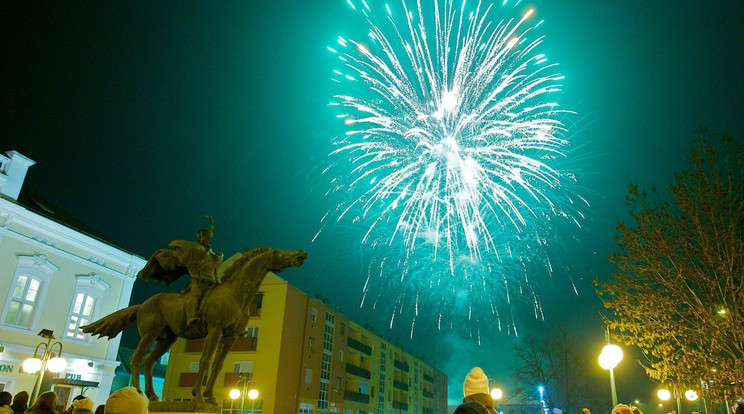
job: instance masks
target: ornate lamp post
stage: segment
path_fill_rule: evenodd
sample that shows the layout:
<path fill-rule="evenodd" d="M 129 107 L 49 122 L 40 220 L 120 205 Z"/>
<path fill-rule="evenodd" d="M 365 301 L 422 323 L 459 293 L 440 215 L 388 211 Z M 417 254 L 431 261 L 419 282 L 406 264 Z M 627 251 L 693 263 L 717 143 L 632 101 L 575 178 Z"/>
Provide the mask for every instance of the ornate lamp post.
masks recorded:
<path fill-rule="evenodd" d="M 598 358 L 599 365 L 604 369 L 609 370 L 610 375 L 610 379 L 612 402 L 613 409 L 617 404 L 617 397 L 614 373 L 614 369 L 623 358 L 623 350 L 618 345 L 610 344 L 609 333 L 609 328 L 606 333 L 607 339 L 607 345 L 602 350 Z"/>
<path fill-rule="evenodd" d="M 33 357 L 28 359 L 23 362 L 22 367 L 25 372 L 32 373 L 38 372 L 37 380 L 31 395 L 29 401 L 34 401 L 38 394 L 46 370 L 56 373 L 60 372 L 66 368 L 66 361 L 61 357 L 62 351 L 62 344 L 58 342 L 51 343 L 55 338 L 52 330 L 42 329 L 38 335 L 48 340 L 46 343 L 42 342 L 37 345 Z M 56 354 L 52 351 L 56 345 L 59 348 Z M 40 348 L 43 348 L 43 354 L 39 355 Z"/>
<path fill-rule="evenodd" d="M 239 397 L 241 398 L 241 406 L 240 413 L 244 414 L 245 399 L 246 395 L 251 401 L 251 409 L 250 413 L 253 414 L 254 409 L 255 401 L 259 394 L 258 390 L 255 387 L 255 382 L 244 374 L 240 374 L 238 381 L 236 382 L 236 386 L 241 386 L 241 389 L 235 388 L 230 391 L 229 395 L 233 400 Z M 254 385 L 254 387 L 249 388 L 250 383 Z"/>

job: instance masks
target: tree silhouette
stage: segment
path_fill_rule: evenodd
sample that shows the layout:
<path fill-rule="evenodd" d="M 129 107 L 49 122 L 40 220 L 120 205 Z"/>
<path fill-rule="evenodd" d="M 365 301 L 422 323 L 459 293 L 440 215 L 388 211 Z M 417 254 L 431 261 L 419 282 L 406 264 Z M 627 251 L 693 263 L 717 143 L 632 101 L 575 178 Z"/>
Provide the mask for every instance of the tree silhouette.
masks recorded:
<path fill-rule="evenodd" d="M 600 298 L 613 313 L 607 320 L 615 338 L 628 345 L 635 345 L 642 351 L 644 360 L 640 361 L 650 377 L 665 385 L 677 388 L 691 388 L 710 396 L 741 395 L 743 391 L 744 371 L 744 292 L 741 287 L 744 276 L 744 170 L 740 148 L 732 138 L 712 139 L 701 132 L 701 137 L 693 143 L 688 169 L 676 174 L 669 198 L 651 191 L 650 195 L 631 183 L 627 200 L 633 224 L 620 222 L 617 227 L 617 240 L 620 251 L 609 258 L 616 267 L 609 282 L 595 281 Z"/>

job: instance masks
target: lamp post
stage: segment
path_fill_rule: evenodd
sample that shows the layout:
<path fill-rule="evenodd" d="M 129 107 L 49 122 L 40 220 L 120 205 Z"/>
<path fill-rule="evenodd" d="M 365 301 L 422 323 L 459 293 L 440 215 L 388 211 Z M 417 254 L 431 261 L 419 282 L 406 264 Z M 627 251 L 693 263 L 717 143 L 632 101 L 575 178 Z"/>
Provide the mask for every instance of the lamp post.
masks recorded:
<path fill-rule="evenodd" d="M 47 369 L 55 374 L 65 369 L 66 365 L 66 361 L 61 357 L 62 351 L 62 344 L 58 342 L 51 343 L 55 338 L 52 330 L 42 329 L 38 335 L 46 339 L 47 343 L 41 342 L 36 346 L 33 357 L 28 359 L 23 362 L 22 367 L 25 372 L 32 373 L 38 372 L 37 380 L 29 400 L 33 402 L 38 395 L 45 372 Z M 58 346 L 58 352 L 54 355 L 53 350 L 55 346 Z M 42 355 L 38 355 L 42 346 L 44 351 Z"/>
<path fill-rule="evenodd" d="M 242 385 L 242 390 L 235 388 L 231 390 L 229 394 L 232 399 L 237 399 L 239 396 L 241 399 L 241 405 L 240 414 L 244 414 L 245 399 L 246 394 L 251 401 L 251 409 L 250 413 L 253 414 L 254 409 L 255 401 L 259 394 L 258 390 L 254 388 L 249 388 L 249 384 L 253 384 L 255 388 L 255 381 L 249 378 L 244 374 L 240 374 L 238 381 L 236 382 L 236 386 Z"/>
<path fill-rule="evenodd" d="M 498 400 L 500 400 L 503 396 L 503 390 L 498 387 L 497 388 L 497 383 L 495 379 L 489 378 L 488 377 L 489 387 L 489 391 L 490 395 L 494 401 L 494 403 Z"/>
<path fill-rule="evenodd" d="M 657 396 L 663 401 L 669 400 L 672 396 L 672 392 L 667 389 L 658 389 Z M 696 391 L 687 389 L 684 394 L 684 395 L 687 400 L 691 402 L 696 401 L 699 397 Z M 677 414 L 681 414 L 681 399 L 680 393 L 674 388 L 673 393 L 676 400 L 677 410 Z"/>
<path fill-rule="evenodd" d="M 547 414 L 548 409 L 546 404 L 544 400 L 544 388 L 542 385 L 538 387 L 540 397 L 541 411 L 543 414 Z"/>
<path fill-rule="evenodd" d="M 609 327 L 606 334 L 607 340 L 607 345 L 604 346 L 598 358 L 599 365 L 604 369 L 609 370 L 610 375 L 610 379 L 612 402 L 613 409 L 617 404 L 617 397 L 614 373 L 614 369 L 623 358 L 623 351 L 619 346 L 610 344 L 609 331 Z"/>

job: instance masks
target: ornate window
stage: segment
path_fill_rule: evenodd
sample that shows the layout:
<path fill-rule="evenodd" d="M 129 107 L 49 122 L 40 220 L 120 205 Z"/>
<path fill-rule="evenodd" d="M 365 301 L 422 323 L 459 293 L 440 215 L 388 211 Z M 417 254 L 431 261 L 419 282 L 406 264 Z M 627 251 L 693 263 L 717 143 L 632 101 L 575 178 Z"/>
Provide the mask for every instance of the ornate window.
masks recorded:
<path fill-rule="evenodd" d="M 66 338 L 86 341 L 90 339 L 90 335 L 83 332 L 80 328 L 92 322 L 97 316 L 99 305 L 103 296 L 104 291 L 111 286 L 99 278 L 94 272 L 86 275 L 76 275 L 76 287 L 69 314 L 67 328 L 64 335 Z"/>
<path fill-rule="evenodd" d="M 31 256 L 18 256 L 18 263 L 7 300 L 3 309 L 2 322 L 7 325 L 35 331 L 41 314 L 41 308 L 47 293 L 51 276 L 60 269 L 47 260 L 46 256 L 39 254 Z"/>

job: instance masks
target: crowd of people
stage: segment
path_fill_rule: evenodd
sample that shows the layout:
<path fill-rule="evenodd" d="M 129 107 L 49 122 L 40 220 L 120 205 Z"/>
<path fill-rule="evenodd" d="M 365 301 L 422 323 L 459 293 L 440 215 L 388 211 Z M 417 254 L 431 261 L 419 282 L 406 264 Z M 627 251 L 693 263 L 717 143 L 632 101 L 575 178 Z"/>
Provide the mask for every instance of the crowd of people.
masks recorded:
<path fill-rule="evenodd" d="M 457 407 L 453 414 L 499 414 L 495 408 L 494 401 L 489 392 L 488 378 L 484 372 L 480 367 L 474 367 L 466 376 L 463 386 L 463 396 L 462 404 Z M 613 409 L 612 414 L 644 414 L 639 408 L 630 406 L 623 404 L 617 404 Z M 737 403 L 734 414 L 744 414 L 744 398 Z M 583 407 L 582 414 L 591 414 L 589 409 Z M 560 413 L 560 410 L 554 408 L 554 413 Z"/>
<path fill-rule="evenodd" d="M 43 392 L 29 408 L 29 394 L 25 391 L 21 391 L 14 396 L 8 392 L 0 392 L 0 414 L 148 414 L 148 399 L 142 392 L 130 386 L 118 390 L 112 393 L 104 404 L 93 409 L 94 403 L 91 399 L 81 395 L 74 398 L 71 406 L 66 410 L 60 413 L 55 410 L 57 403 L 57 394 L 52 391 Z M 463 402 L 455 410 L 453 414 L 499 414 L 494 405 L 494 401 L 489 392 L 488 378 L 482 369 L 475 366 L 467 375 L 463 384 Z M 619 404 L 613 409 L 612 414 L 643 414 L 640 409 L 623 404 Z M 744 401 L 739 401 L 734 414 L 744 414 Z M 583 408 L 581 414 L 591 414 L 588 408 Z"/>
<path fill-rule="evenodd" d="M 0 392 L 0 414 L 148 414 L 148 399 L 144 394 L 133 387 L 125 387 L 114 392 L 110 395 L 105 404 L 100 405 L 94 409 L 94 402 L 90 398 L 80 395 L 74 398 L 70 407 L 64 411 L 60 412 L 56 411 L 57 401 L 57 394 L 51 390 L 41 393 L 33 404 L 29 408 L 29 392 L 21 391 L 14 396 L 8 392 Z"/>

